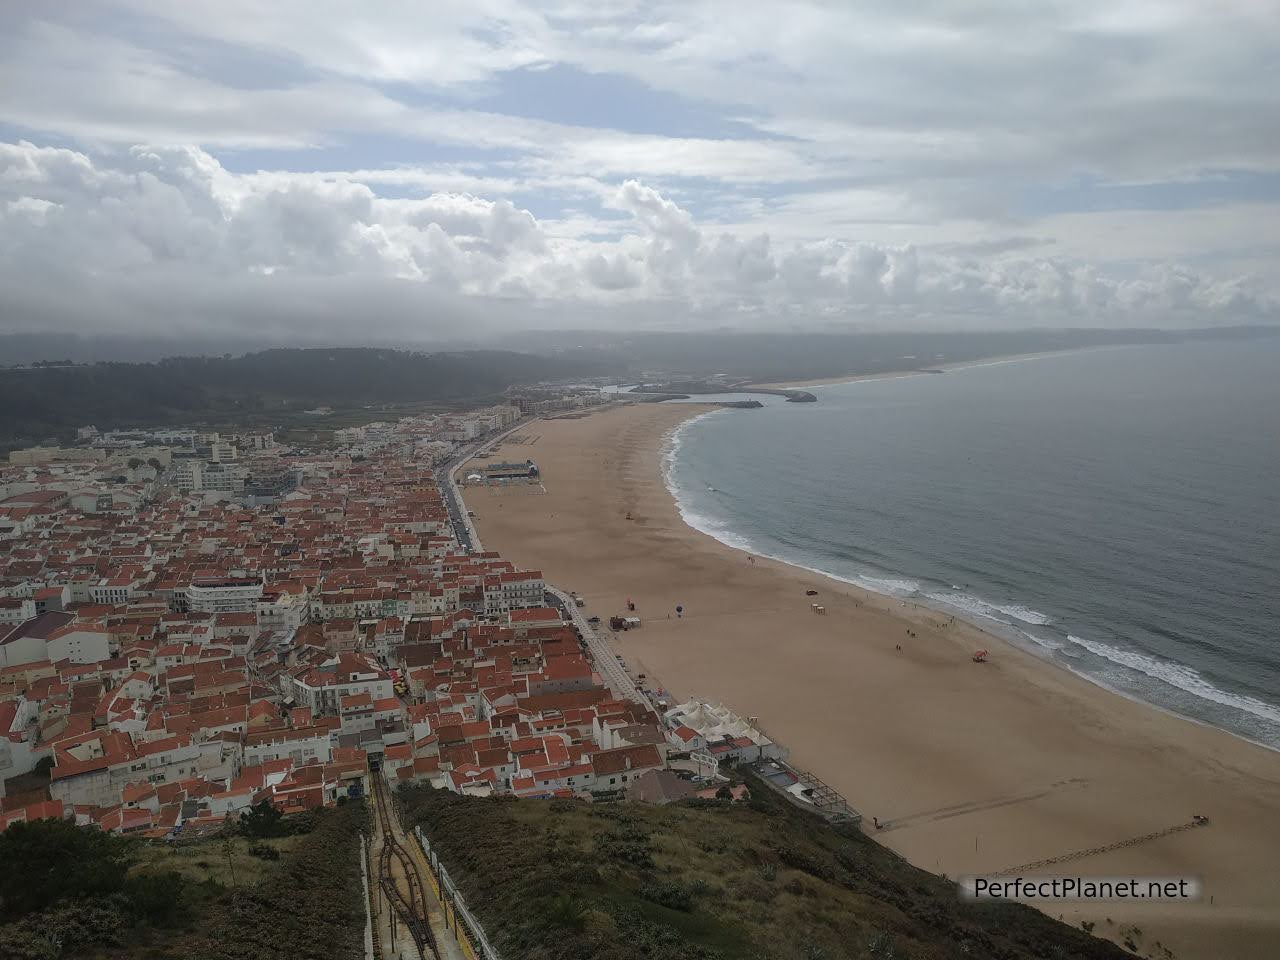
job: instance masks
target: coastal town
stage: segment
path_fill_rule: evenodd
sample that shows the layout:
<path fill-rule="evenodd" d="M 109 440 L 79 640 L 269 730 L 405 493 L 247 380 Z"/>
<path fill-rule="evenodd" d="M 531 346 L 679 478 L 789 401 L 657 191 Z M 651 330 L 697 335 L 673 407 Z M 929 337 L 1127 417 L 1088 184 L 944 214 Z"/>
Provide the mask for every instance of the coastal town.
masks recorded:
<path fill-rule="evenodd" d="M 722 790 L 721 766 L 764 761 L 798 799 L 805 787 L 780 764 L 787 752 L 747 721 L 715 703 L 671 703 L 634 680 L 574 598 L 492 552 L 483 551 L 455 483 L 539 485 L 535 460 L 484 459 L 502 438 L 548 408 L 541 399 L 524 410 L 514 405 L 335 429 L 326 444 L 307 448 L 278 441 L 270 432 L 211 433 L 189 430 L 80 431 L 76 445 L 15 450 L 0 471 L 0 770 L 5 785 L 0 826 L 51 816 L 116 833 L 171 839 L 208 833 L 264 801 L 286 815 L 369 795 L 377 777 L 390 786 L 414 781 L 466 795 L 668 801 Z"/>
<path fill-rule="evenodd" d="M 1280 2 L 862 3 L 192 3 L 5 3 L 0 152 L 0 960 L 1278 960 L 1280 952 L 1280 287 L 1274 213 L 1280 150 L 1266 118 L 1280 110 Z"/>
<path fill-rule="evenodd" d="M 965 651 L 989 636 L 928 609 L 774 568 L 774 561 L 704 538 L 670 551 L 672 532 L 692 538 L 661 475 L 662 439 L 711 405 L 663 404 L 605 389 L 525 390 L 484 408 L 376 419 L 317 408 L 310 428 L 79 428 L 73 440 L 11 450 L 0 475 L 0 838 L 60 824 L 166 856 L 239 842 L 252 854 L 255 823 L 311 824 L 355 803 L 351 866 L 362 884 L 366 957 L 501 958 L 491 945 L 495 908 L 471 910 L 455 832 L 423 822 L 424 806 L 506 798 L 536 816 L 581 811 L 587 816 L 690 816 L 702 803 L 731 817 L 776 806 L 848 837 L 866 832 L 897 857 L 920 855 L 960 815 L 994 825 L 1014 807 L 1069 801 L 1081 779 L 1060 777 L 1047 792 L 1016 791 L 933 808 L 889 796 L 893 776 L 916 777 L 916 760 L 879 736 L 856 737 L 801 700 L 823 688 L 831 705 L 848 677 L 908 670 L 930 689 L 992 693 L 1016 662 L 1008 646 L 979 668 Z M 996 877 L 1013 869 L 1160 850 L 1211 832 L 1176 799 L 1155 810 L 1125 808 L 1123 822 L 1064 841 L 995 831 L 970 847 Z M 782 637 L 790 653 L 779 669 L 809 672 L 803 685 L 757 668 Z M 867 710 L 921 709 L 888 700 L 868 687 Z M 1113 934 L 1122 941 L 1140 920 L 1128 913 Z M 1079 911 L 1073 922 L 1095 924 L 1097 914 Z"/>

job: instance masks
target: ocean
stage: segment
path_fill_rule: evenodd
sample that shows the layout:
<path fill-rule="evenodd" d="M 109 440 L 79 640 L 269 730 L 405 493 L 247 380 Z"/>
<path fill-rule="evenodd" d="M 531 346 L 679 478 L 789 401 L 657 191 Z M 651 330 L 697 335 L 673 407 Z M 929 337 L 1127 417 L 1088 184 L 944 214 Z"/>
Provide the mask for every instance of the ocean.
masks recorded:
<path fill-rule="evenodd" d="M 816 387 L 817 404 L 792 404 L 769 398 L 761 410 L 717 410 L 684 423 L 668 440 L 665 475 L 686 522 L 725 543 L 961 616 L 1108 688 L 1280 750 L 1280 339 L 1113 348 L 980 364 L 947 371 Z"/>

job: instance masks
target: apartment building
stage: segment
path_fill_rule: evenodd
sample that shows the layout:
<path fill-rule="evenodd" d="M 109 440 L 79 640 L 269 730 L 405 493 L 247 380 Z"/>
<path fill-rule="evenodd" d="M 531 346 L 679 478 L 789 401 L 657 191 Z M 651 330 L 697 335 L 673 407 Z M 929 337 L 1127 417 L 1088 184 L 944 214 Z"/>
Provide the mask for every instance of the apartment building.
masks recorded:
<path fill-rule="evenodd" d="M 197 577 L 192 580 L 185 591 L 186 609 L 193 612 L 212 614 L 229 613 L 257 613 L 265 589 L 261 577 L 218 576 L 214 577 Z"/>

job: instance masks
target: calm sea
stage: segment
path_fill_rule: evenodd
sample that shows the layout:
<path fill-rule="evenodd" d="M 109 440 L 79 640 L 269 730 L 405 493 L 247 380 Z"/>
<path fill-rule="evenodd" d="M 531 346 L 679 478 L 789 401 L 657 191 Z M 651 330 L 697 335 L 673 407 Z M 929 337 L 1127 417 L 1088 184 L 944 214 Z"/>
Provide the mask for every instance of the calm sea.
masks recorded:
<path fill-rule="evenodd" d="M 1119 348 L 986 364 L 945 372 L 814 388 L 818 404 L 769 403 L 761 410 L 719 410 L 684 424 L 670 440 L 666 475 L 687 522 L 723 542 L 961 615 L 1110 688 L 1280 749 L 1280 340 Z"/>

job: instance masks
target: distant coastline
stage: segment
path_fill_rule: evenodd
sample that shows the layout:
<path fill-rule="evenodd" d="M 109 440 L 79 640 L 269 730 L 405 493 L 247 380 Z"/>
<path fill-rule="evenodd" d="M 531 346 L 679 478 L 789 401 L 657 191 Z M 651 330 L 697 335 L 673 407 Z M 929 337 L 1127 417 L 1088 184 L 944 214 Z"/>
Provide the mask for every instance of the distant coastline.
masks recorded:
<path fill-rule="evenodd" d="M 1064 348 L 1055 350 L 999 355 L 978 359 L 934 364 L 873 373 L 839 375 L 801 380 L 752 384 L 757 387 L 785 390 L 875 380 L 944 373 L 950 371 L 993 364 L 1037 359 L 1087 351 L 1129 348 L 1136 344 L 1108 344 Z"/>

